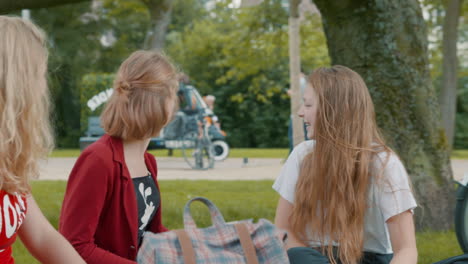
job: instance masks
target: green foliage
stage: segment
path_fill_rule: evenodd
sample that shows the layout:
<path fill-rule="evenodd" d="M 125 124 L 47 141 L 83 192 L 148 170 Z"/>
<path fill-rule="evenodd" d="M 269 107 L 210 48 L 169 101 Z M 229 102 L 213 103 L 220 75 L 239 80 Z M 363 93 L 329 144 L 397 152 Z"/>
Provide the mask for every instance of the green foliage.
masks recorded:
<path fill-rule="evenodd" d="M 457 97 L 457 108 L 454 143 L 453 148 L 460 149 L 468 147 L 468 66 L 467 62 L 468 58 L 468 50 L 465 43 L 468 43 L 468 25 L 466 22 L 468 19 L 468 5 L 464 4 L 461 9 L 461 13 L 458 30 L 458 58 L 459 64 Z M 442 62 L 443 58 L 442 50 L 443 28 L 446 6 L 448 1 L 430 0 L 420 0 L 425 16 L 425 20 L 428 26 L 429 54 L 431 75 L 435 89 L 440 92 L 442 82 Z"/>
<path fill-rule="evenodd" d="M 457 149 L 464 149 L 468 148 L 468 113 L 457 113 L 456 116 L 456 126 L 455 137 L 454 148 Z"/>
<path fill-rule="evenodd" d="M 431 76 L 434 80 L 438 80 L 442 74 L 442 48 L 443 28 L 446 6 L 449 1 L 431 0 L 419 0 L 424 11 L 424 15 L 428 28 L 429 51 Z M 461 14 L 459 22 L 458 35 L 458 53 L 460 56 L 459 60 L 461 64 L 460 66 L 466 68 L 468 65 L 463 65 L 463 59 L 466 59 L 468 55 L 468 49 L 462 44 L 468 42 L 468 26 L 466 22 L 468 19 L 468 5 L 464 4 L 461 9 Z M 435 86 L 440 89 L 440 83 L 436 81 Z"/>
<path fill-rule="evenodd" d="M 212 94 L 217 97 L 215 112 L 220 117 L 223 129 L 227 131 L 229 144 L 236 147 L 278 147 L 287 145 L 287 127 L 290 114 L 290 106 L 286 91 L 289 87 L 288 32 L 288 15 L 281 5 L 281 1 L 269 0 L 256 7 L 240 9 L 233 9 L 226 7 L 230 1 L 219 1 L 211 12 L 216 15 L 208 16 L 195 22 L 190 27 L 186 27 L 183 32 L 173 32 L 168 37 L 167 51 L 188 75 L 202 94 Z M 315 16 L 306 19 L 301 30 L 302 39 L 301 48 L 304 55 L 303 66 L 309 69 L 329 64 L 324 37 L 319 17 Z"/>
<path fill-rule="evenodd" d="M 80 96 L 81 112 L 80 117 L 81 131 L 81 135 L 83 135 L 87 129 L 88 117 L 93 116 L 99 116 L 110 94 L 108 89 L 112 89 L 112 86 L 114 78 L 114 74 L 88 74 L 83 76 L 82 80 L 80 84 Z M 97 107 L 95 106 L 100 105 Z"/>
<path fill-rule="evenodd" d="M 200 0 L 174 0 L 172 11 L 171 22 L 168 27 L 168 32 L 173 32 L 171 31 L 179 32 L 183 31 L 187 27 L 192 27 L 194 22 L 200 18 L 204 17 L 208 15 L 208 13 L 204 6 L 206 1 Z"/>
<path fill-rule="evenodd" d="M 145 36 L 145 30 L 149 22 L 149 14 L 145 7 L 137 0 L 129 0 L 113 1 L 108 0 L 94 4 L 87 2 L 44 9 L 32 10 L 31 15 L 34 21 L 47 32 L 50 49 L 49 70 L 49 84 L 54 105 L 53 118 L 53 123 L 56 131 L 58 147 L 78 147 L 78 139 L 81 134 L 80 129 L 80 84 L 83 75 L 95 72 L 115 72 L 121 61 L 133 51 L 140 48 Z M 101 38 L 105 35 L 113 35 L 116 40 L 110 45 L 106 46 L 101 44 Z"/>
<path fill-rule="evenodd" d="M 163 221 L 166 227 L 172 229 L 183 228 L 182 214 L 184 205 L 190 199 L 196 196 L 205 196 L 215 203 L 222 213 L 226 221 L 246 219 L 252 219 L 266 218 L 273 222 L 278 196 L 271 188 L 272 181 L 202 181 L 179 180 L 175 181 L 159 181 L 162 195 Z M 423 264 L 432 263 L 462 253 L 457 243 L 454 231 L 442 232 L 425 231 L 417 234 L 417 240 L 419 263 Z M 58 226 L 58 219 L 66 185 L 66 181 L 34 181 L 32 185 L 32 192 L 42 211 L 56 229 Z M 206 208 L 196 202 L 190 209 L 199 227 L 209 226 L 211 222 Z M 35 264 L 40 262 L 35 261 L 19 240 L 13 246 L 13 253 L 16 263 L 26 263 Z"/>
<path fill-rule="evenodd" d="M 459 81 L 457 97 L 457 104 L 456 125 L 455 132 L 454 149 L 464 149 L 468 148 L 468 69 L 464 69 L 466 70 L 460 72 L 461 77 Z"/>
<path fill-rule="evenodd" d="M 107 46 L 100 45 L 100 46 L 91 57 L 94 57 L 95 63 L 92 68 L 89 68 L 86 73 L 112 73 L 116 72 L 120 64 L 133 52 L 142 48 L 146 36 L 146 32 L 150 25 L 150 17 L 149 12 L 146 7 L 138 0 L 104 0 L 102 8 L 96 8 L 94 12 L 100 27 L 97 37 L 98 41 L 105 34 L 112 34 L 115 38 L 115 42 Z"/>
<path fill-rule="evenodd" d="M 57 137 L 57 147 L 77 147 L 79 137 L 86 128 L 86 122 L 79 121 L 87 118 L 80 117 L 80 113 L 85 112 L 86 104 L 82 105 L 80 94 L 80 85 L 85 75 L 105 72 L 114 74 L 120 64 L 130 53 L 143 47 L 147 31 L 150 26 L 150 16 L 147 7 L 139 0 L 104 0 L 61 6 L 52 8 L 32 10 L 31 15 L 33 20 L 47 32 L 50 49 L 49 72 L 49 84 L 54 105 L 53 122 Z M 180 30 L 191 24 L 197 17 L 206 15 L 202 1 L 190 0 L 176 0 L 173 9 L 174 16 L 168 30 Z"/>
<path fill-rule="evenodd" d="M 58 134 L 57 145 L 61 147 L 72 147 L 77 145 L 79 134 L 79 109 L 78 92 L 76 88 L 75 83 L 82 70 L 80 65 L 88 63 L 85 56 L 79 56 L 84 48 L 93 49 L 97 47 L 89 42 L 84 36 L 94 29 L 94 24 L 88 28 L 80 22 L 80 16 L 89 10 L 89 3 L 82 3 L 80 4 L 64 6 L 47 9 L 32 10 L 31 15 L 34 21 L 46 31 L 48 38 L 50 48 L 49 71 L 49 84 L 54 105 L 53 113 L 52 117 L 56 135 Z"/>
<path fill-rule="evenodd" d="M 434 81 L 441 76 L 442 72 L 442 37 L 443 29 L 442 31 L 443 22 L 445 11 L 444 5 L 442 1 L 426 0 L 421 0 L 421 6 L 424 11 L 424 15 L 427 26 L 427 30 L 429 45 L 429 53 L 431 76 Z M 436 88 L 439 90 L 440 82 L 434 83 Z"/>
<path fill-rule="evenodd" d="M 281 0 L 268 0 L 256 7 L 237 9 L 228 8 L 229 0 L 217 1 L 213 9 L 205 8 L 206 0 L 174 0 L 171 23 L 168 28 L 167 51 L 190 77 L 203 94 L 211 93 L 218 97 L 216 111 L 229 135 L 228 141 L 235 146 L 286 146 L 286 128 L 289 115 L 289 98 L 284 94 L 289 85 L 287 11 L 281 5 Z M 149 12 L 141 0 L 104 0 L 91 3 L 87 2 L 32 11 L 32 18 L 47 32 L 50 44 L 49 81 L 54 104 L 53 122 L 56 129 L 58 147 L 76 147 L 83 130 L 81 113 L 80 84 L 84 75 L 104 72 L 114 73 L 122 61 L 133 51 L 142 48 L 150 22 Z M 329 64 L 325 42 L 319 17 L 313 16 L 302 21 L 301 32 L 301 59 L 303 68 L 308 72 L 315 67 Z M 422 4 L 427 12 L 426 20 L 429 24 L 431 51 L 431 72 L 437 86 L 441 71 L 441 30 L 444 12 L 443 3 L 439 1 L 423 0 Z M 468 38 L 466 24 L 460 23 L 460 43 Z M 114 37 L 106 46 L 100 42 L 105 35 Z M 456 140 L 456 148 L 463 147 L 464 137 Z M 465 118 L 459 117 L 458 127 L 463 127 Z M 466 5 L 464 5 L 463 20 L 467 19 Z"/>
<path fill-rule="evenodd" d="M 229 8 L 230 0 L 216 1 L 214 9 L 206 9 L 206 0 L 174 0 L 171 23 L 168 27 L 166 50 L 189 76 L 202 94 L 214 94 L 217 98 L 216 114 L 220 117 L 223 127 L 228 133 L 228 140 L 233 146 L 254 147 L 287 146 L 287 127 L 290 111 L 289 99 L 285 92 L 289 87 L 288 46 L 288 15 L 280 0 L 268 0 L 258 7 L 238 9 Z M 143 47 L 147 31 L 150 27 L 150 13 L 141 0 L 103 0 L 92 3 L 88 2 L 32 11 L 32 17 L 47 32 L 51 48 L 49 65 L 50 87 L 55 107 L 53 115 L 58 147 L 63 148 L 77 147 L 79 138 L 86 129 L 87 117 L 90 113 L 86 105 L 88 98 L 80 93 L 84 90 L 97 91 L 99 84 L 93 89 L 91 79 L 103 73 L 115 73 L 120 63 L 132 52 Z M 303 65 L 306 70 L 329 63 L 319 16 L 313 16 L 304 20 L 301 28 Z"/>

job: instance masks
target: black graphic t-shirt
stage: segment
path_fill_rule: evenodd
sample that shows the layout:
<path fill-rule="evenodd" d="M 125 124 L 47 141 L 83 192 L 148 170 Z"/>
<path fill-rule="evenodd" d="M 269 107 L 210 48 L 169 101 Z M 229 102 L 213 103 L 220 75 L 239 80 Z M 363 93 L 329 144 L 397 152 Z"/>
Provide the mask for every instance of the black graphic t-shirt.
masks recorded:
<path fill-rule="evenodd" d="M 160 203 L 160 197 L 159 192 L 153 179 L 149 173 L 147 176 L 132 178 L 133 182 L 137 199 L 138 213 L 138 236 L 137 240 L 139 244 L 141 243 L 143 234 L 146 230 L 148 225 L 152 220 L 155 214 L 159 207 Z"/>

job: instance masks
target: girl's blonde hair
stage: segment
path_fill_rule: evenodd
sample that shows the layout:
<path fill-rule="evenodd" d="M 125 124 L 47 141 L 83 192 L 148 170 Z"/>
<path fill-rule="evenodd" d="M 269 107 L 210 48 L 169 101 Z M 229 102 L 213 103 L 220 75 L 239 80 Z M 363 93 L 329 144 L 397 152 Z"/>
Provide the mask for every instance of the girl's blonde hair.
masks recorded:
<path fill-rule="evenodd" d="M 123 62 L 118 71 L 114 84 L 114 92 L 105 107 L 101 116 L 101 122 L 107 134 L 127 140 L 136 140 L 145 139 L 156 136 L 164 126 L 170 121 L 172 109 L 167 108 L 173 103 L 174 108 L 177 101 L 176 92 L 178 88 L 179 75 L 176 69 L 165 56 L 158 52 L 152 51 L 136 51 L 128 58 Z"/>
<path fill-rule="evenodd" d="M 362 256 L 364 240 L 364 219 L 367 207 L 368 191 L 372 179 L 375 175 L 372 170 L 372 161 L 376 153 L 384 151 L 390 153 L 390 149 L 385 144 L 378 130 L 375 119 L 374 106 L 364 81 L 357 73 L 344 66 L 334 66 L 330 68 L 320 68 L 314 71 L 309 77 L 309 84 L 316 93 L 318 100 L 318 107 L 314 130 L 316 141 L 314 150 L 305 157 L 302 163 L 299 178 L 296 186 L 295 201 L 290 219 L 292 232 L 307 244 L 306 230 L 314 237 L 319 239 L 322 245 L 329 244 L 322 247 L 322 252 L 328 256 L 332 263 L 336 263 L 332 241 L 339 243 L 338 251 L 336 255 L 342 263 L 357 263 Z"/>
<path fill-rule="evenodd" d="M 0 189 L 12 193 L 26 193 L 30 190 L 28 181 L 30 177 L 37 178 L 39 174 L 39 159 L 46 158 L 53 146 L 53 139 L 49 119 L 49 93 L 46 80 L 48 54 L 45 45 L 45 33 L 31 22 L 15 17 L 0 16 L 0 31 L 2 35 L 0 39 Z"/>

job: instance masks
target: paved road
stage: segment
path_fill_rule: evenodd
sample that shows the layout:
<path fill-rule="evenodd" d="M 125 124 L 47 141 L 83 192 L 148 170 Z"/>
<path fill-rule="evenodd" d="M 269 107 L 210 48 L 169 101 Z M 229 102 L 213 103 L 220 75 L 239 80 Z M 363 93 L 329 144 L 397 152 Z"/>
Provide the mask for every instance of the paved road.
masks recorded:
<path fill-rule="evenodd" d="M 213 180 L 252 180 L 275 179 L 279 173 L 282 165 L 283 159 L 275 158 L 261 158 L 249 159 L 246 164 L 242 158 L 229 158 L 222 162 L 217 162 L 214 169 L 202 171 L 190 169 L 182 158 L 172 158 L 165 157 L 158 158 L 159 174 L 158 178 L 162 180 L 187 179 L 194 180 L 202 179 Z M 46 162 L 41 162 L 41 174 L 40 179 L 45 180 L 67 180 L 70 172 L 77 158 L 51 158 Z M 455 179 L 462 180 L 464 173 L 468 173 L 468 160 L 452 160 L 452 165 L 454 172 Z"/>
<path fill-rule="evenodd" d="M 281 168 L 283 159 L 275 158 L 263 158 L 249 159 L 246 164 L 242 158 L 230 158 L 222 162 L 215 162 L 215 169 L 207 170 L 192 170 L 185 162 L 183 158 L 172 158 L 164 157 L 157 159 L 159 169 L 158 176 L 158 180 L 190 179 L 195 180 L 201 179 L 216 180 L 251 180 L 274 179 L 277 177 Z M 41 172 L 40 179 L 45 180 L 66 180 L 77 158 L 51 158 L 46 162 L 41 163 Z"/>

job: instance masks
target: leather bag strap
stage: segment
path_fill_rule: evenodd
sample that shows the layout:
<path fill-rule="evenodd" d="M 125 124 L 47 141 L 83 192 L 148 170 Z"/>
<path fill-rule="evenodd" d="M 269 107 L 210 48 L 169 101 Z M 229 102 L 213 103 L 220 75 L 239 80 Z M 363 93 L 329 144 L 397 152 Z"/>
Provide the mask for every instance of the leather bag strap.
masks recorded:
<path fill-rule="evenodd" d="M 196 256 L 190 238 L 185 231 L 186 230 L 175 230 L 175 232 L 178 238 L 181 247 L 184 260 L 184 264 L 196 264 Z"/>
<path fill-rule="evenodd" d="M 245 225 L 241 223 L 234 224 L 237 231 L 247 264 L 259 264 L 255 249 L 250 235 Z M 190 237 L 187 234 L 185 230 L 175 230 L 177 237 L 181 246 L 184 262 L 186 264 L 196 264 L 196 256 L 192 244 Z"/>
<path fill-rule="evenodd" d="M 240 241 L 244 254 L 247 264 L 258 264 L 258 261 L 254 245 L 253 244 L 250 234 L 247 229 L 245 225 L 241 223 L 237 223 L 236 225 L 235 223 L 236 230 L 239 236 Z"/>

